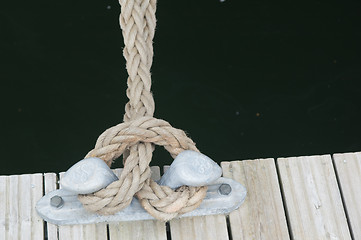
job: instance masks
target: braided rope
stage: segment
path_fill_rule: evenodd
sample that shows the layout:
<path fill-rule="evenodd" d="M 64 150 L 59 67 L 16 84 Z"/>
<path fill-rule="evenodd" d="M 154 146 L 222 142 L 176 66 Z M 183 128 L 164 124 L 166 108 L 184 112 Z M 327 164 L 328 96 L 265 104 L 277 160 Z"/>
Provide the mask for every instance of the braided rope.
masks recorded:
<path fill-rule="evenodd" d="M 151 78 L 150 69 L 152 64 L 153 54 L 153 40 L 156 23 L 155 15 L 156 7 L 156 0 L 120 0 L 121 9 L 120 20 L 125 46 L 123 50 L 123 54 L 126 60 L 126 66 L 129 76 L 127 82 L 128 85 L 127 94 L 129 101 L 126 105 L 125 109 L 124 122 L 136 119 L 143 116 L 153 116 L 155 107 L 154 100 L 151 91 Z"/>
<path fill-rule="evenodd" d="M 123 34 L 125 46 L 123 52 L 126 62 L 126 66 L 129 76 L 127 82 L 128 86 L 127 93 L 129 100 L 125 108 L 124 122 L 108 129 L 99 136 L 94 149 L 89 152 L 85 158 L 96 157 L 103 159 L 110 166 L 112 161 L 123 155 L 124 168 L 118 181 L 113 182 L 105 188 L 91 194 L 79 195 L 79 199 L 87 210 L 105 215 L 113 214 L 125 208 L 131 203 L 133 196 L 137 196 L 141 204 L 146 211 L 158 220 L 167 221 L 179 215 L 193 210 L 199 206 L 206 194 L 207 186 L 195 187 L 183 186 L 174 191 L 166 186 L 161 186 L 150 179 L 150 170 L 149 166 L 154 148 L 154 144 L 162 146 L 174 157 L 184 150 L 191 150 L 198 151 L 194 143 L 182 130 L 174 128 L 167 122 L 153 117 L 155 106 L 151 90 L 151 78 L 150 69 L 152 64 L 153 52 L 152 40 L 153 40 L 156 22 L 155 16 L 156 0 L 120 0 L 121 8 L 120 23 Z"/>

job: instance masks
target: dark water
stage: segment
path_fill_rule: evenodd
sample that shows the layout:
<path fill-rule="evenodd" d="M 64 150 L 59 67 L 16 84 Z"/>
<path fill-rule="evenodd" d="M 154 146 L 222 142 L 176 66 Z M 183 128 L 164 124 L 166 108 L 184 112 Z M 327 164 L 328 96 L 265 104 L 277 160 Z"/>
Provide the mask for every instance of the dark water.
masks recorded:
<path fill-rule="evenodd" d="M 158 23 L 154 41 L 155 55 L 152 71 L 154 96 L 156 103 L 156 117 L 166 119 L 175 127 L 184 129 L 197 144 L 200 150 L 217 161 L 361 151 L 361 1 L 314 1 L 300 4 L 292 2 L 279 4 L 275 2 L 250 0 L 171 1 L 159 0 L 157 13 Z M 107 128 L 120 122 L 124 113 L 126 82 L 125 62 L 122 56 L 123 43 L 118 21 L 119 7 L 117 1 L 110 0 L 90 1 L 40 1 L 5 1 L 0 8 L 1 146 L 1 163 L 0 174 L 44 172 L 65 170 L 91 150 L 98 135 Z M 169 164 L 171 159 L 164 149 L 156 148 L 153 165 Z"/>

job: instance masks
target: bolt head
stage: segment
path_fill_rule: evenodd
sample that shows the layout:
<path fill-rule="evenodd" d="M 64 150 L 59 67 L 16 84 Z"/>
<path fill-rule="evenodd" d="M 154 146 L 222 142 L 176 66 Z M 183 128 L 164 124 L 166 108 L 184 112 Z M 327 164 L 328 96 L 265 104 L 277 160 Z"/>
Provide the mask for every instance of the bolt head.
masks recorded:
<path fill-rule="evenodd" d="M 221 184 L 219 188 L 219 193 L 222 195 L 229 195 L 231 193 L 232 189 L 230 185 L 228 184 Z"/>
<path fill-rule="evenodd" d="M 50 205 L 57 208 L 61 208 L 63 206 L 64 202 L 62 198 L 63 197 L 61 197 L 57 195 L 55 196 L 53 196 L 50 200 Z"/>

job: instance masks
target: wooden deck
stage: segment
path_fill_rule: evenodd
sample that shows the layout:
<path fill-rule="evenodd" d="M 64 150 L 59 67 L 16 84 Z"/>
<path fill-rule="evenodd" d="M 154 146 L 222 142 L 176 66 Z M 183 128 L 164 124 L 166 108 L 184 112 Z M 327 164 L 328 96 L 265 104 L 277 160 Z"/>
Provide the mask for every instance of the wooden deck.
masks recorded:
<path fill-rule="evenodd" d="M 159 239 L 186 240 L 195 239 L 199 240 L 222 239 L 244 240 L 257 239 L 284 240 L 282 239 L 313 240 L 328 239 L 332 240 L 351 239 L 357 240 L 361 238 L 361 152 L 355 153 L 316 156 L 222 162 L 223 175 L 236 180 L 245 185 L 248 191 L 247 197 L 243 205 L 228 216 L 221 215 L 178 219 L 165 223 L 153 221 L 65 226 L 57 226 L 43 222 L 37 215 L 34 207 L 36 203 L 44 194 L 57 188 L 58 175 L 54 173 L 5 176 L 0 176 L 0 240 L 21 239 L 41 239 L 88 240 L 97 239 L 101 240 L 110 239 Z M 158 178 L 160 172 L 158 167 L 153 167 L 153 177 Z M 119 174 L 121 170 L 116 168 L 115 172 Z"/>

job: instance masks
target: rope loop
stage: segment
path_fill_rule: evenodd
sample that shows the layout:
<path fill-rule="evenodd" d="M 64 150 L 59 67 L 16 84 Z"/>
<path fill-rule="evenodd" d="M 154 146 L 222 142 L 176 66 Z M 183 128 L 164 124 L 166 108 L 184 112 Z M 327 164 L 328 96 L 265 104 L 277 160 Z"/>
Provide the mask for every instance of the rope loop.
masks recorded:
<path fill-rule="evenodd" d="M 195 187 L 183 186 L 174 191 L 170 188 L 166 186 L 161 186 L 150 179 L 151 174 L 149 165 L 152 158 L 152 153 L 155 145 L 163 146 L 174 158 L 181 152 L 185 150 L 189 150 L 198 151 L 193 141 L 182 130 L 174 128 L 167 122 L 153 117 L 140 117 L 140 118 L 119 124 L 108 129 L 99 136 L 95 148 L 88 153 L 85 158 L 92 157 L 97 157 L 102 159 L 110 166 L 112 162 L 124 153 L 128 151 L 129 154 L 124 163 L 124 168 L 120 176 L 119 180 L 112 183 L 105 188 L 94 193 L 85 195 L 78 195 L 79 199 L 87 210 L 105 215 L 110 215 L 122 210 L 131 203 L 133 196 L 136 196 L 145 210 L 158 220 L 167 221 L 181 214 L 191 211 L 199 206 L 206 194 L 207 186 Z"/>

